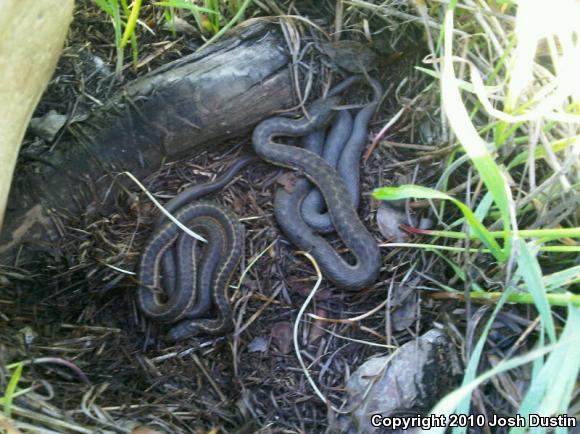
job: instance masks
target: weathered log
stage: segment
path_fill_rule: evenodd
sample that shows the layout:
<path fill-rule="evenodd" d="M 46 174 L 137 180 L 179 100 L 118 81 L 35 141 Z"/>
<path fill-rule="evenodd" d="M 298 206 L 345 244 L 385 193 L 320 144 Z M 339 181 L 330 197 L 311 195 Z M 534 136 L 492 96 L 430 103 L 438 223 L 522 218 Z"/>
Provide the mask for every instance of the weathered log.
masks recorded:
<path fill-rule="evenodd" d="M 138 177 L 143 177 L 159 168 L 161 162 L 174 160 L 201 150 L 210 143 L 216 144 L 250 130 L 256 123 L 280 110 L 289 108 L 292 104 L 291 80 L 284 40 L 276 27 L 264 22 L 237 28 L 227 39 L 204 50 L 170 63 L 132 83 L 105 105 L 97 110 L 85 121 L 70 125 L 69 131 L 74 139 L 58 146 L 45 162 L 29 170 L 20 170 L 14 181 L 4 227 L 0 236 L 0 254 L 7 258 L 6 253 L 24 241 L 38 241 L 53 233 L 50 218 L 51 210 L 60 209 L 72 213 L 84 213 L 88 204 L 99 205 L 112 184 L 119 182 L 118 172 L 129 171 Z"/>

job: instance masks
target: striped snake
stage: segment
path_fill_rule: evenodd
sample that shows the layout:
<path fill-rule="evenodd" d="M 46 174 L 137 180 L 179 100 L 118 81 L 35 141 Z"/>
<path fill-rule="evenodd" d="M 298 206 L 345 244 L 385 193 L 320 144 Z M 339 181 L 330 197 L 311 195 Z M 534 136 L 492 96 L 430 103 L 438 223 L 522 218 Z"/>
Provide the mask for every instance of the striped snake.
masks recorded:
<path fill-rule="evenodd" d="M 181 231 L 173 222 L 160 218 L 153 233 L 145 245 L 139 266 L 140 287 L 137 292 L 137 305 L 149 319 L 164 323 L 174 323 L 167 336 L 168 340 L 176 341 L 200 334 L 223 334 L 232 328 L 231 309 L 227 290 L 233 273 L 243 253 L 243 227 L 232 212 L 211 202 L 195 200 L 221 189 L 243 168 L 255 161 L 256 157 L 247 156 L 240 159 L 215 181 L 193 187 L 180 194 L 166 204 L 165 208 L 181 222 L 205 238 L 207 242 L 202 248 L 198 241 Z M 293 193 L 278 191 L 275 201 L 275 211 L 278 222 L 290 240 L 300 248 L 311 252 L 328 278 L 343 289 L 359 289 L 371 283 L 377 278 L 380 262 L 379 251 L 375 241 L 358 218 L 353 200 L 357 203 L 358 197 L 358 162 L 356 172 L 357 193 L 352 194 L 334 168 L 315 152 L 274 142 L 273 138 L 279 136 L 306 136 L 307 148 L 319 146 L 314 142 L 324 140 L 323 135 L 314 132 L 323 128 L 331 119 L 334 107 L 339 101 L 338 94 L 362 78 L 356 75 L 344 81 L 331 90 L 328 98 L 316 101 L 308 109 L 308 116 L 298 119 L 278 117 L 267 119 L 255 128 L 252 139 L 255 152 L 263 159 L 274 164 L 300 170 L 309 179 L 299 179 Z M 330 244 L 305 222 L 301 211 L 302 203 L 311 189 L 310 181 L 316 186 L 325 202 L 334 228 L 357 261 L 351 265 L 335 251 Z M 351 138 L 365 136 L 368 122 L 377 104 L 371 109 L 362 109 L 355 120 Z M 341 114 L 335 130 L 349 131 L 347 115 Z M 322 216 L 320 198 L 310 214 Z M 202 318 L 214 305 L 217 318 Z M 367 120 L 358 120 L 365 115 Z"/>
<path fill-rule="evenodd" d="M 355 83 L 363 80 L 364 76 L 354 76 L 345 80 L 333 88 L 326 99 L 318 99 L 307 109 L 307 116 L 297 119 L 274 117 L 261 122 L 254 130 L 252 138 L 254 151 L 263 159 L 273 164 L 297 170 L 316 186 L 323 197 L 336 232 L 355 259 L 355 263 L 351 264 L 338 254 L 328 241 L 318 234 L 304 221 L 301 212 L 302 203 L 310 188 L 308 181 L 302 178 L 297 182 L 293 194 L 280 190 L 275 199 L 275 212 L 278 223 L 289 239 L 300 249 L 310 252 L 327 278 L 341 288 L 353 290 L 361 289 L 375 281 L 380 270 L 380 253 L 376 242 L 359 219 L 347 187 L 335 169 L 320 156 L 310 150 L 291 146 L 274 141 L 274 137 L 287 136 L 304 136 L 322 128 L 329 122 L 333 114 L 333 108 L 338 105 L 340 92 Z M 353 129 L 353 134 L 359 133 Z"/>
<path fill-rule="evenodd" d="M 167 340 L 176 341 L 200 334 L 223 334 L 232 328 L 231 309 L 227 291 L 231 277 L 243 253 L 244 231 L 236 216 L 232 211 L 208 201 L 193 202 L 206 195 L 222 189 L 243 168 L 258 158 L 251 156 L 241 158 L 215 181 L 195 186 L 181 193 L 165 205 L 165 209 L 170 212 L 181 222 L 206 239 L 205 247 L 201 249 L 198 242 L 171 221 L 161 218 L 156 222 L 156 228 L 144 247 L 139 266 L 140 287 L 137 292 L 137 305 L 149 319 L 164 323 L 176 323 L 167 334 Z M 209 311 L 213 303 L 217 312 L 217 318 L 199 318 Z"/>
<path fill-rule="evenodd" d="M 383 93 L 383 89 L 380 83 L 375 79 L 367 76 L 367 81 L 373 89 L 373 99 L 360 110 L 353 119 L 348 110 L 342 110 L 338 113 L 324 145 L 321 156 L 338 171 L 348 190 L 354 209 L 358 208 L 360 197 L 360 160 L 364 147 L 367 142 L 368 125 L 377 108 Z M 319 233 L 329 233 L 334 231 L 334 226 L 328 213 L 324 211 L 324 198 L 317 189 L 312 189 L 303 200 L 301 209 L 304 220 L 312 229 Z M 314 149 L 309 149 L 320 155 L 321 152 Z M 304 148 L 309 148 L 306 138 Z"/>

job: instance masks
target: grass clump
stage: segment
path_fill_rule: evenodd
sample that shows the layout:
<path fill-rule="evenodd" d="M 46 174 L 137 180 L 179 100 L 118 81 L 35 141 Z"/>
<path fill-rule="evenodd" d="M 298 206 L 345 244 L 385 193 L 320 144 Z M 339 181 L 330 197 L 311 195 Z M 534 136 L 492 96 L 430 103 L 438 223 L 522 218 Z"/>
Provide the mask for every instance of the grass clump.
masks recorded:
<path fill-rule="evenodd" d="M 193 17 L 199 32 L 204 41 L 203 47 L 215 41 L 236 24 L 244 20 L 246 10 L 253 0 L 203 0 L 202 5 L 186 0 L 167 0 L 153 3 L 153 8 L 159 9 L 168 23 L 172 26 L 179 11 L 189 11 Z M 138 43 L 136 33 L 137 24 L 147 27 L 139 18 L 141 12 L 142 0 L 134 0 L 131 5 L 125 0 L 94 0 L 97 6 L 110 17 L 115 31 L 116 63 L 116 74 L 120 75 L 123 67 L 124 55 L 124 50 L 130 40 L 133 63 L 137 65 L 138 53 Z"/>
<path fill-rule="evenodd" d="M 531 2 L 507 3 L 500 6 L 479 2 L 452 2 L 448 5 L 429 8 L 418 1 L 416 11 L 418 20 L 422 22 L 431 53 L 424 61 L 432 67 L 419 69 L 437 80 L 433 89 L 439 92 L 444 113 L 442 129 L 448 138 L 460 146 L 447 159 L 442 181 L 433 189 L 411 185 L 376 189 L 374 197 L 384 200 L 416 198 L 439 202 L 433 208 L 444 231 L 415 231 L 433 237 L 433 242 L 416 245 L 423 249 L 437 252 L 451 268 L 464 288 L 454 288 L 441 282 L 440 287 L 449 297 L 470 301 L 496 301 L 497 305 L 472 351 L 467 351 L 467 368 L 462 387 L 434 408 L 434 413 L 469 413 L 473 390 L 494 376 L 527 363 L 532 363 L 530 384 L 515 410 L 521 414 L 555 415 L 567 412 L 572 404 L 574 387 L 580 368 L 579 338 L 580 296 L 571 289 L 580 281 L 578 259 L 580 228 L 577 211 L 580 186 L 578 182 L 580 107 L 580 88 L 576 78 L 580 72 L 580 24 L 571 18 L 571 9 L 580 12 L 577 3 L 563 1 L 567 6 Z M 530 331 L 536 342 L 529 353 L 501 362 L 493 369 L 478 376 L 477 368 L 495 319 L 506 303 L 534 304 L 537 316 Z M 461 199 L 443 192 L 449 187 L 449 179 L 461 171 L 472 174 Z M 457 214 L 446 206 L 449 201 L 461 211 L 459 217 L 448 218 Z M 479 277 L 473 278 L 473 265 L 477 264 Z M 432 26 L 439 16 L 443 17 L 441 26 Z M 456 427 L 455 432 L 466 432 Z"/>

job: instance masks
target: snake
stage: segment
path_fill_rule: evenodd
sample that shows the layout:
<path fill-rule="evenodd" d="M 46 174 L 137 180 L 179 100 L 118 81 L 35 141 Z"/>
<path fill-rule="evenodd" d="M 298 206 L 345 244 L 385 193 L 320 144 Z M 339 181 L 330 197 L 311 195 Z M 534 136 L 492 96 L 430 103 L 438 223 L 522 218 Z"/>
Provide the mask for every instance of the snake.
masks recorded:
<path fill-rule="evenodd" d="M 326 98 L 316 100 L 307 109 L 307 115 L 297 119 L 282 117 L 275 117 L 267 119 L 258 124 L 252 134 L 253 149 L 258 156 L 269 163 L 298 171 L 308 179 L 298 179 L 292 194 L 282 190 L 276 195 L 274 207 L 277 222 L 290 241 L 301 249 L 310 252 L 326 277 L 340 287 L 349 290 L 359 290 L 374 282 L 378 276 L 380 265 L 380 252 L 376 242 L 361 221 L 350 198 L 349 190 L 335 169 L 317 153 L 307 149 L 299 148 L 275 141 L 276 137 L 301 137 L 324 127 L 331 121 L 335 108 L 340 102 L 340 93 L 353 84 L 362 80 L 364 76 L 352 76 L 337 85 L 329 91 Z M 314 184 L 320 192 L 325 202 L 333 225 L 338 235 L 355 259 L 354 264 L 347 261 L 320 235 L 315 232 L 304 220 L 301 213 L 302 202 L 310 189 L 309 181 Z"/>
<path fill-rule="evenodd" d="M 373 99 L 358 112 L 354 120 L 354 125 L 350 114 L 346 111 L 342 111 L 337 114 L 335 123 L 324 146 L 323 158 L 336 168 L 346 185 L 355 209 L 358 209 L 360 194 L 360 160 L 367 137 L 369 123 L 377 108 L 383 93 L 382 85 L 375 79 L 371 77 L 365 77 L 373 90 Z M 324 211 L 324 201 L 318 189 L 312 189 L 307 195 L 301 206 L 303 218 L 309 226 L 319 233 L 331 233 L 334 229 L 329 214 Z"/>
<path fill-rule="evenodd" d="M 228 296 L 229 283 L 243 253 L 243 227 L 232 211 L 215 203 L 198 199 L 224 188 L 242 168 L 259 159 L 255 156 L 246 156 L 239 159 L 224 173 L 214 181 L 192 187 L 179 194 L 165 205 L 165 209 L 181 222 L 206 239 L 204 247 L 162 215 L 156 220 L 154 230 L 144 247 L 139 266 L 140 285 L 137 291 L 137 305 L 144 315 L 157 322 L 173 324 L 166 336 L 169 341 L 177 341 L 201 334 L 219 335 L 232 329 L 231 308 Z M 298 247 L 312 252 L 329 278 L 343 288 L 358 289 L 375 280 L 379 269 L 379 253 L 376 243 L 359 219 L 349 197 L 349 191 L 334 168 L 317 154 L 323 152 L 324 134 L 321 130 L 333 115 L 333 108 L 339 101 L 338 94 L 361 78 L 351 77 L 331 90 L 327 99 L 318 100 L 308 108 L 308 117 L 293 119 L 278 117 L 265 120 L 255 128 L 252 138 L 254 149 L 259 157 L 274 164 L 299 170 L 308 178 L 299 180 L 292 195 L 277 194 L 275 201 L 276 216 L 283 229 Z M 355 257 L 357 263 L 350 265 L 321 237 L 304 222 L 300 210 L 302 202 L 311 188 L 309 180 L 318 187 L 327 206 L 330 217 L 339 235 Z M 338 122 L 330 132 L 328 142 L 337 142 L 325 150 L 338 154 L 345 143 L 344 134 L 350 127 L 349 114 L 339 114 Z M 305 149 L 274 143 L 271 138 L 281 136 L 305 136 Z M 217 318 L 205 318 L 212 306 L 216 307 Z M 297 229 L 300 235 L 292 235 Z"/>
<path fill-rule="evenodd" d="M 140 284 L 137 290 L 137 306 L 146 317 L 160 323 L 174 323 L 166 336 L 168 341 L 177 341 L 201 334 L 218 335 L 228 332 L 233 325 L 228 293 L 229 283 L 243 253 L 244 231 L 235 214 L 230 210 L 210 201 L 198 199 L 221 189 L 230 182 L 237 173 L 249 164 L 258 160 L 255 156 L 248 155 L 240 158 L 224 173 L 214 181 L 194 186 L 179 194 L 164 206 L 167 211 L 207 241 L 202 249 L 197 240 L 185 233 L 173 222 L 162 216 L 157 219 L 154 230 L 145 244 L 138 268 Z M 213 303 L 218 317 L 212 318 L 200 318 L 208 313 Z"/>
<path fill-rule="evenodd" d="M 341 110 L 336 115 L 328 134 L 322 129 L 313 132 L 304 137 L 303 144 L 303 148 L 316 153 L 329 163 L 333 168 L 337 168 L 341 153 L 352 132 L 353 118 L 348 110 Z M 324 199 L 320 193 L 313 185 L 309 183 L 311 187 L 300 206 L 301 213 L 304 220 L 315 232 L 322 233 L 329 233 L 335 231 L 325 207 Z M 351 174 L 339 173 L 345 182 L 349 186 L 345 178 Z M 289 193 L 293 195 L 298 194 L 296 190 Z M 280 187 L 276 193 L 279 195 Z"/>

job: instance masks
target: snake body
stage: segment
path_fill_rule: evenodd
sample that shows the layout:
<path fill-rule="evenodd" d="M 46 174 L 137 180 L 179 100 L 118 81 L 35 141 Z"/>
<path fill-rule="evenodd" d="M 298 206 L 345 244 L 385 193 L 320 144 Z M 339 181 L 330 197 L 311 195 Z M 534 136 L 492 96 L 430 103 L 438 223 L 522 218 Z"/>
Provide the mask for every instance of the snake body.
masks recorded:
<path fill-rule="evenodd" d="M 304 148 L 317 153 L 335 169 L 337 166 L 341 155 L 352 131 L 353 119 L 348 110 L 342 110 L 336 115 L 332 125 L 324 143 L 321 151 L 316 150 L 311 148 L 308 143 L 308 135 L 304 141 Z M 303 200 L 301 207 L 302 216 L 311 228 L 320 233 L 328 233 L 334 230 L 328 214 L 326 210 L 323 197 L 316 188 L 312 188 Z M 349 174 L 339 173 L 344 180 Z"/>
<path fill-rule="evenodd" d="M 214 181 L 195 186 L 183 192 L 167 203 L 165 208 L 181 222 L 206 239 L 205 247 L 201 248 L 198 241 L 183 232 L 173 222 L 161 217 L 157 220 L 155 230 L 144 247 L 139 267 L 140 286 L 137 292 L 137 305 L 147 317 L 158 322 L 175 323 L 166 337 L 173 341 L 201 334 L 222 334 L 232 327 L 231 310 L 227 294 L 230 279 L 243 253 L 243 228 L 232 211 L 208 201 L 195 201 L 200 198 L 221 189 L 242 169 L 258 158 L 249 155 L 239 159 L 221 176 Z M 210 310 L 213 303 L 218 318 L 199 318 Z"/>
<path fill-rule="evenodd" d="M 273 164 L 298 170 L 319 189 L 325 201 L 334 227 L 339 236 L 355 258 L 355 263 L 351 264 L 341 257 L 324 238 L 317 234 L 304 222 L 300 210 L 303 201 L 310 187 L 306 180 L 298 180 L 293 195 L 283 191 L 276 195 L 275 204 L 276 218 L 283 231 L 296 246 L 311 253 L 317 261 L 321 269 L 329 279 L 342 288 L 356 290 L 364 287 L 376 280 L 380 266 L 380 254 L 376 242 L 361 222 L 351 201 L 349 192 L 340 176 L 333 167 L 315 152 L 275 142 L 272 138 L 280 136 L 304 136 L 325 126 L 332 119 L 333 109 L 340 101 L 338 93 L 361 78 L 351 77 L 331 90 L 328 98 L 315 101 L 307 110 L 308 116 L 298 119 L 291 119 L 280 117 L 270 118 L 260 123 L 253 132 L 252 141 L 255 152 L 263 159 Z"/>
<path fill-rule="evenodd" d="M 340 287 L 347 289 L 359 289 L 373 282 L 378 274 L 380 262 L 379 251 L 375 241 L 359 219 L 353 203 L 358 203 L 358 157 L 356 165 L 356 192 L 347 187 L 335 169 L 318 154 L 322 154 L 339 166 L 347 147 L 346 138 L 353 122 L 347 111 L 338 115 L 338 121 L 329 134 L 326 149 L 321 149 L 325 139 L 323 129 L 333 116 L 333 107 L 339 103 L 339 93 L 362 78 L 358 76 L 345 80 L 330 91 L 328 98 L 316 101 L 308 108 L 308 117 L 293 119 L 278 117 L 267 119 L 255 128 L 252 138 L 254 149 L 258 156 L 271 163 L 300 171 L 307 177 L 299 179 L 292 193 L 280 190 L 275 197 L 275 215 L 282 229 L 296 246 L 313 254 L 326 276 Z M 140 286 L 137 291 L 137 305 L 148 318 L 163 323 L 174 323 L 167 336 L 169 340 L 176 341 L 200 334 L 222 334 L 232 328 L 231 311 L 227 290 L 233 273 L 243 253 L 243 228 L 233 212 L 216 204 L 198 199 L 223 188 L 243 168 L 255 161 L 258 157 L 248 156 L 240 159 L 215 181 L 195 186 L 180 194 L 166 204 L 165 208 L 181 222 L 206 239 L 207 243 L 203 246 L 162 215 L 156 222 L 154 231 L 145 246 L 139 266 Z M 310 182 L 317 187 L 322 199 L 313 200 L 314 207 L 307 213 L 317 218 L 322 214 L 325 202 L 333 227 L 356 260 L 353 265 L 338 254 L 329 243 L 305 222 L 301 209 L 307 195 L 312 189 Z M 354 121 L 349 144 L 366 132 L 369 116 L 361 121 L 363 108 Z M 273 138 L 280 136 L 305 136 L 305 149 L 274 142 Z M 205 318 L 213 305 L 217 314 L 215 318 Z"/>
<path fill-rule="evenodd" d="M 367 77 L 367 82 L 371 85 L 374 94 L 373 99 L 358 112 L 353 122 L 347 112 L 341 111 L 337 116 L 324 147 L 323 158 L 336 168 L 346 185 L 355 209 L 358 208 L 360 196 L 360 160 L 367 137 L 369 122 L 377 108 L 383 93 L 382 85 L 375 79 Z M 328 233 L 333 232 L 334 228 L 328 213 L 324 212 L 324 201 L 319 191 L 314 189 L 307 194 L 302 204 L 302 215 L 310 227 L 319 233 Z M 335 142 L 343 140 L 342 144 L 337 146 Z"/>

